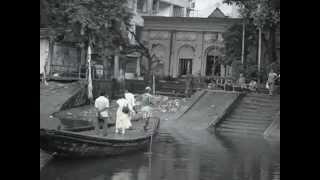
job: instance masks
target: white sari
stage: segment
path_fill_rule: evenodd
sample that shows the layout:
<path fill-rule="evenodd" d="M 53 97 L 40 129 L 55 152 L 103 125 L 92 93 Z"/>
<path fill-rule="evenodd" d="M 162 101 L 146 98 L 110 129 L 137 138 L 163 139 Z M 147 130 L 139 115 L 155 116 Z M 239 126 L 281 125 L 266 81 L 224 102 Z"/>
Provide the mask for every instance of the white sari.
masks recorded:
<path fill-rule="evenodd" d="M 116 129 L 127 129 L 131 127 L 132 126 L 131 121 L 129 114 L 123 113 L 122 110 L 124 106 L 128 106 L 131 112 L 132 108 L 126 99 L 122 98 L 116 101 L 119 106 L 117 110 L 116 117 Z"/>

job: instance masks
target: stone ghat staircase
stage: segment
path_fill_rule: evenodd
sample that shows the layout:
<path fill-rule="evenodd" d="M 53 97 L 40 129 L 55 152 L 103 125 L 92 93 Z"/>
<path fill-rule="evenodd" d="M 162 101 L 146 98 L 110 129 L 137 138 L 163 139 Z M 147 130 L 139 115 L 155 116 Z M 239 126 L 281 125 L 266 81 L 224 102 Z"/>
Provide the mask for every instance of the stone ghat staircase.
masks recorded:
<path fill-rule="evenodd" d="M 226 118 L 220 121 L 216 126 L 216 132 L 220 132 L 237 133 L 235 134 L 242 133 L 256 135 L 263 135 L 264 132 L 272 122 L 275 115 L 280 109 L 280 95 L 273 96 L 269 96 L 265 94 L 251 94 L 251 93 L 244 96 Z"/>

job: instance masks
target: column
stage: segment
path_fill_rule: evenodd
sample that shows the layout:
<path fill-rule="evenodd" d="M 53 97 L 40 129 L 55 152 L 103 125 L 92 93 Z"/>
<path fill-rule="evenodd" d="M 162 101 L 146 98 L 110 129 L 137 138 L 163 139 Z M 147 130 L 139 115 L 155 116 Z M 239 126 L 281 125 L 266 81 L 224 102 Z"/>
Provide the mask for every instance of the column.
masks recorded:
<path fill-rule="evenodd" d="M 140 65 L 141 57 L 138 57 L 137 60 L 136 71 L 137 77 L 140 77 L 141 75 Z"/>
<path fill-rule="evenodd" d="M 183 8 L 183 17 L 186 17 L 187 15 L 187 8 Z"/>
<path fill-rule="evenodd" d="M 147 10 L 149 15 L 152 15 L 152 12 L 153 0 L 147 0 Z"/>
<path fill-rule="evenodd" d="M 115 55 L 114 60 L 114 78 L 116 78 L 116 80 L 119 76 L 119 56 L 117 55 Z"/>
<path fill-rule="evenodd" d="M 226 75 L 225 71 L 226 73 L 225 67 L 222 63 L 220 66 L 221 69 L 220 74 L 221 77 L 225 77 L 225 73 Z"/>

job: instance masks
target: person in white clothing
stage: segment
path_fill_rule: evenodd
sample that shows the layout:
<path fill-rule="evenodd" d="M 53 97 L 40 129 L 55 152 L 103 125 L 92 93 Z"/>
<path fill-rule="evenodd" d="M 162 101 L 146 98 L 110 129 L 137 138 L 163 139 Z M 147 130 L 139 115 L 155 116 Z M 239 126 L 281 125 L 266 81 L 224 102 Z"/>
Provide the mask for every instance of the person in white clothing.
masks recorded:
<path fill-rule="evenodd" d="M 98 135 L 101 128 L 103 129 L 102 132 L 102 136 L 107 136 L 107 132 L 108 124 L 110 120 L 109 118 L 110 118 L 108 110 L 110 106 L 109 100 L 107 95 L 104 96 L 104 93 L 101 93 L 99 97 L 95 100 L 95 107 L 98 112 L 97 122 L 95 122 L 95 129 Z"/>
<path fill-rule="evenodd" d="M 118 104 L 118 108 L 116 114 L 116 123 L 115 132 L 118 133 L 119 133 L 120 130 L 122 134 L 125 134 L 125 130 L 130 128 L 131 126 L 132 128 L 131 119 L 129 113 L 133 111 L 132 107 L 129 103 L 127 99 L 126 99 L 123 94 L 123 97 L 117 100 L 116 103 Z"/>
<path fill-rule="evenodd" d="M 133 113 L 129 114 L 132 116 L 130 117 L 134 116 L 135 112 L 136 114 L 135 105 L 135 98 L 134 94 L 131 93 L 126 89 L 124 94 L 125 98 L 128 102 L 132 108 L 131 112 Z"/>

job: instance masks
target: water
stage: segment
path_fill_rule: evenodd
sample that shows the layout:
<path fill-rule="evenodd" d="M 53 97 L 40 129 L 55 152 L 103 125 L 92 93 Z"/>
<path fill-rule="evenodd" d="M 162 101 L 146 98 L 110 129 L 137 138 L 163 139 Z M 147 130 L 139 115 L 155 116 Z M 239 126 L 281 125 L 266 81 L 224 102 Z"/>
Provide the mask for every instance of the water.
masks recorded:
<path fill-rule="evenodd" d="M 154 140 L 152 148 L 153 155 L 149 156 L 142 151 L 120 156 L 114 157 L 94 159 L 68 160 L 55 159 L 44 167 L 40 174 L 40 180 L 273 180 L 280 179 L 280 142 L 267 141 L 259 137 L 250 137 L 235 135 L 218 135 L 212 134 L 204 130 L 193 130 L 190 128 L 176 126 L 174 122 L 163 121 L 158 135 Z"/>

